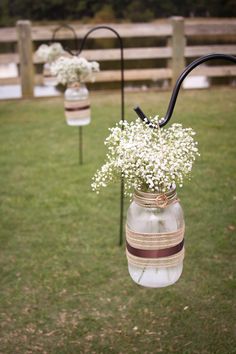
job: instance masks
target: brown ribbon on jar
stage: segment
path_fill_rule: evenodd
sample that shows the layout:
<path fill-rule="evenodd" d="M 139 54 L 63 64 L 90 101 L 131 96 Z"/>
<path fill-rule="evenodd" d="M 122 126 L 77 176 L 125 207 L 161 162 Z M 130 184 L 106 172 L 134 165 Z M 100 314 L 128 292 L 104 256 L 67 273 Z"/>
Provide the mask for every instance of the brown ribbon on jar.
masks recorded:
<path fill-rule="evenodd" d="M 128 261 L 129 264 L 140 268 L 163 268 L 174 267 L 180 264 L 184 259 L 185 250 L 183 246 L 180 252 L 168 257 L 152 258 L 144 258 L 133 255 L 129 252 L 127 248 L 126 249 L 126 254 Z"/>
<path fill-rule="evenodd" d="M 184 241 L 183 239 L 180 243 L 175 246 L 163 249 L 155 250 L 145 250 L 132 247 L 127 241 L 126 244 L 128 252 L 135 256 L 143 258 L 156 258 L 169 257 L 181 251 L 184 245 Z"/>

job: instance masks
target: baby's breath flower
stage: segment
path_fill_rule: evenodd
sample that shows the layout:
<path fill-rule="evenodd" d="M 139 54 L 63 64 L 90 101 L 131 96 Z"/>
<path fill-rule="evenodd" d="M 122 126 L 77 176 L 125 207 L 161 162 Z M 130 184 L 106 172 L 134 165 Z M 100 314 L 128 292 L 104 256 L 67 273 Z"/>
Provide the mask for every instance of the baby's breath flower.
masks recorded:
<path fill-rule="evenodd" d="M 50 64 L 60 57 L 60 56 L 64 54 L 65 52 L 61 44 L 59 43 L 53 43 L 50 45 L 42 44 L 37 50 L 35 53 L 35 55 L 38 59 L 43 61 L 44 63 L 48 63 Z"/>
<path fill-rule="evenodd" d="M 99 71 L 99 64 L 96 62 L 88 62 L 85 58 L 79 57 L 61 57 L 55 61 L 51 66 L 51 71 L 53 75 L 57 76 L 57 80 L 64 85 L 70 83 L 77 82 L 81 82 L 87 79 L 93 80 L 93 73 Z"/>
<path fill-rule="evenodd" d="M 166 192 L 174 185 L 178 185 L 182 187 L 184 179 L 190 175 L 195 158 L 199 155 L 197 145 L 193 138 L 195 132 L 190 128 L 183 128 L 181 124 L 174 124 L 167 128 L 161 128 L 152 129 L 138 118 L 135 122 L 128 123 L 127 121 L 120 122 L 114 127 L 109 129 L 111 133 L 104 142 L 108 150 L 107 157 L 104 165 L 98 170 L 93 178 L 92 189 L 96 191 L 119 179 L 121 175 L 124 177 L 125 187 L 125 194 L 129 196 L 133 189 L 151 191 Z M 151 120 L 153 125 L 158 127 L 158 116 Z"/>

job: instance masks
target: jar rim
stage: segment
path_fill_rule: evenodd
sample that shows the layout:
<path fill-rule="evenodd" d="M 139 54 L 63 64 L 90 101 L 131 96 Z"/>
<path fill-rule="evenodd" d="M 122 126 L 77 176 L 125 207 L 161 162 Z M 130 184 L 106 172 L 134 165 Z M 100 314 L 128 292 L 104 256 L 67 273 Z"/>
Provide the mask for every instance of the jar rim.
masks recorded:
<path fill-rule="evenodd" d="M 134 192 L 134 194 L 137 194 L 144 197 L 146 196 L 146 197 L 155 199 L 157 196 L 162 195 L 166 195 L 168 197 L 173 196 L 171 195 L 176 194 L 176 186 L 173 186 L 169 191 L 165 192 L 161 192 L 155 191 L 156 192 L 150 191 L 143 191 L 135 189 Z"/>
<path fill-rule="evenodd" d="M 165 208 L 171 204 L 177 201 L 177 195 L 175 186 L 173 186 L 170 190 L 164 193 L 162 192 L 146 192 L 138 190 L 135 190 L 134 193 L 133 198 L 135 202 L 141 206 Z"/>

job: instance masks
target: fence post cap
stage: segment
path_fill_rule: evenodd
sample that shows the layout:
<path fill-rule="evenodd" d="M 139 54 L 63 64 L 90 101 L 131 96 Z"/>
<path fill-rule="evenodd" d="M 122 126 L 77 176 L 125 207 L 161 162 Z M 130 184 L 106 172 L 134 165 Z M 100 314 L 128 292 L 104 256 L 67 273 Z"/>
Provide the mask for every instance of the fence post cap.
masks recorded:
<path fill-rule="evenodd" d="M 29 25 L 30 26 L 31 25 L 31 21 L 29 20 L 18 20 L 16 23 L 16 25 Z"/>
<path fill-rule="evenodd" d="M 172 16 L 169 18 L 173 21 L 184 21 L 184 17 L 180 16 Z"/>

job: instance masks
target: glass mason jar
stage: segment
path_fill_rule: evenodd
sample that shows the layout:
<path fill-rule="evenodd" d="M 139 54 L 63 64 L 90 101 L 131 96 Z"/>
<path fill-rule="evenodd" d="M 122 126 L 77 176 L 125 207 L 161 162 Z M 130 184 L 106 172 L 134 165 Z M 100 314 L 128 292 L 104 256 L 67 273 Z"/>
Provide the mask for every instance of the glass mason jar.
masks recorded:
<path fill-rule="evenodd" d="M 90 108 L 89 95 L 88 89 L 84 83 L 77 83 L 77 82 L 69 85 L 66 90 L 64 96 L 65 100 L 64 101 L 65 117 L 66 115 L 67 124 L 71 126 L 81 126 L 88 125 L 91 120 Z"/>
<path fill-rule="evenodd" d="M 145 287 L 157 288 L 168 286 L 175 283 L 179 278 L 182 272 L 184 255 L 184 217 L 182 208 L 177 197 L 175 187 L 165 194 L 135 191 L 133 199 L 127 213 L 126 238 L 126 251 L 128 262 L 128 267 L 129 273 L 134 282 Z"/>
<path fill-rule="evenodd" d="M 53 76 L 51 72 L 50 64 L 49 63 L 45 63 L 43 67 L 43 73 L 44 85 L 47 86 L 51 86 L 55 87 L 58 84 L 56 76 Z"/>

